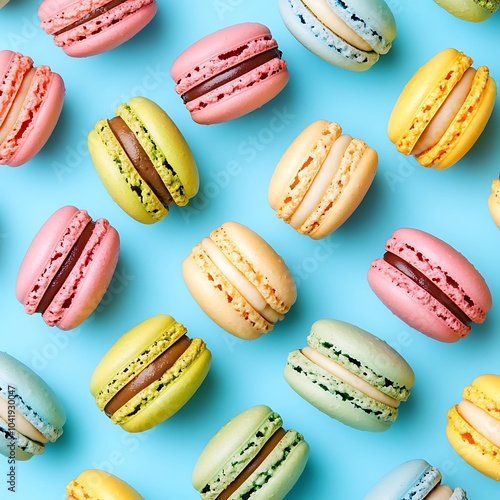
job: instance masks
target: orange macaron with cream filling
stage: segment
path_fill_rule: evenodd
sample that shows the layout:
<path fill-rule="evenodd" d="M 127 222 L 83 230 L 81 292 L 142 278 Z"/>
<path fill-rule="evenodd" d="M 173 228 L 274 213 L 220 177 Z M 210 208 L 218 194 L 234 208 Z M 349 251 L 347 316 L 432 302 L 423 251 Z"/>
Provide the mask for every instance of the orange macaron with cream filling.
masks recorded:
<path fill-rule="evenodd" d="M 476 69 L 472 68 L 473 59 L 452 47 L 438 53 L 419 69 L 405 86 L 394 107 L 388 123 L 388 134 L 390 139 L 401 153 L 414 156 L 421 165 L 441 170 L 448 168 L 457 162 L 467 153 L 477 140 L 486 126 L 494 106 L 496 95 L 496 83 L 489 73 L 488 67 L 482 66 Z"/>

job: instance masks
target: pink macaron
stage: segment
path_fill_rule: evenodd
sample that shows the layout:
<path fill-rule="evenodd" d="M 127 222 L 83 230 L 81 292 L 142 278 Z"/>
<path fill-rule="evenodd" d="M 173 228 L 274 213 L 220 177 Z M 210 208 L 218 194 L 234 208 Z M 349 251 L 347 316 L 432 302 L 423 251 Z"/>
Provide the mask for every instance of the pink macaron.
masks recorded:
<path fill-rule="evenodd" d="M 32 58 L 9 50 L 1 50 L 0 55 L 0 165 L 6 165 L 14 167 L 24 164 L 39 152 L 50 136 L 59 118 L 63 105 L 65 89 L 63 81 L 60 75 L 51 71 L 50 67 L 42 65 L 35 68 Z"/>
<path fill-rule="evenodd" d="M 39 312 L 47 324 L 65 330 L 73 329 L 83 322 L 94 310 L 104 295 L 110 282 L 118 260 L 119 248 L 119 235 L 106 219 L 99 219 L 94 222 L 87 212 L 72 206 L 65 206 L 56 211 L 43 225 L 33 240 L 23 260 L 17 277 L 16 295 L 28 314 Z"/>
<path fill-rule="evenodd" d="M 47 33 L 54 36 L 54 43 L 63 49 L 66 54 L 73 57 L 85 57 L 95 55 L 113 49 L 130 39 L 145 27 L 154 17 L 157 11 L 157 0 L 43 0 L 38 10 L 38 15 L 41 21 L 41 28 Z"/>
<path fill-rule="evenodd" d="M 171 75 L 176 84 L 175 89 L 182 98 L 194 121 L 201 124 L 210 124 L 228 121 L 246 114 L 262 106 L 276 96 L 285 86 L 289 79 L 289 75 L 286 62 L 282 59 L 276 40 L 272 37 L 270 30 L 262 24 L 249 22 L 235 25 L 217 31 L 197 41 L 183 52 L 174 62 L 171 68 Z"/>
<path fill-rule="evenodd" d="M 464 256 L 448 244 L 438 238 L 420 230 L 408 228 L 397 229 L 385 245 L 386 252 L 383 257 L 373 261 L 368 272 L 368 282 L 375 293 L 390 310 L 410 326 L 430 337 L 443 342 L 454 342 L 470 333 L 472 323 L 483 323 L 492 304 L 491 293 L 483 277 Z"/>

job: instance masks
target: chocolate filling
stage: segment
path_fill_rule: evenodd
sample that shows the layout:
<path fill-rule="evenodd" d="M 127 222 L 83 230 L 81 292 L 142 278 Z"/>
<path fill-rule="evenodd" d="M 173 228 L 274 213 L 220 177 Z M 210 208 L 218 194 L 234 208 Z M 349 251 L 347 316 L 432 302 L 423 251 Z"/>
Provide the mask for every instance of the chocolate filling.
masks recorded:
<path fill-rule="evenodd" d="M 460 321 L 467 326 L 472 323 L 471 319 L 435 284 L 422 273 L 398 256 L 390 252 L 385 252 L 383 259 L 404 274 L 426 291 L 445 307 Z"/>
<path fill-rule="evenodd" d="M 184 335 L 173 344 L 159 356 L 149 364 L 138 374 L 116 393 L 110 401 L 106 405 L 104 411 L 109 418 L 119 409 L 137 394 L 152 383 L 158 380 L 169 369 L 170 369 L 191 344 L 191 339 Z"/>
<path fill-rule="evenodd" d="M 219 87 L 249 72 L 275 58 L 281 59 L 282 52 L 275 48 L 256 55 L 220 73 L 189 90 L 181 96 L 184 103 L 187 103 L 198 98 L 214 89 Z"/>
<path fill-rule="evenodd" d="M 71 24 L 56 32 L 53 36 L 57 36 L 68 31 L 86 23 L 96 18 L 110 10 L 115 7 L 123 3 L 128 0 L 113 0 L 108 3 L 90 12 L 75 22 Z"/>
<path fill-rule="evenodd" d="M 140 176 L 144 180 L 164 206 L 167 207 L 175 202 L 173 199 L 151 160 L 132 131 L 121 117 L 117 116 L 108 121 L 110 128 L 127 155 Z"/>
<path fill-rule="evenodd" d="M 247 465 L 234 481 L 227 486 L 216 498 L 218 500 L 227 500 L 260 465 L 278 444 L 281 439 L 285 436 L 286 431 L 281 427 L 272 435 L 257 454 Z"/>
<path fill-rule="evenodd" d="M 95 226 L 95 222 L 91 221 L 87 225 L 75 243 L 43 295 L 35 311 L 43 314 L 67 279 L 75 264 L 82 254 L 84 249 L 92 234 Z"/>

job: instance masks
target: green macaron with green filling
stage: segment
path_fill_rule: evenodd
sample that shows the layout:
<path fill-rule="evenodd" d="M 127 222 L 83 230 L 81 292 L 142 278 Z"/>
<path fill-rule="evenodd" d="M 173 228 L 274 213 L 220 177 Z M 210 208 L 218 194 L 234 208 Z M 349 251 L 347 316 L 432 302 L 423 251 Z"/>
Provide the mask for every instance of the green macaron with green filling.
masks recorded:
<path fill-rule="evenodd" d="M 289 385 L 303 398 L 329 416 L 347 425 L 362 430 L 378 432 L 387 430 L 398 416 L 399 402 L 407 400 L 415 380 L 414 372 L 402 356 L 384 341 L 368 332 L 348 323 L 332 319 L 322 319 L 315 322 L 307 339 L 308 346 L 291 352 L 288 357 L 284 372 L 284 376 Z"/>
<path fill-rule="evenodd" d="M 88 147 L 93 164 L 106 189 L 116 203 L 135 220 L 145 224 L 152 224 L 166 217 L 171 205 L 184 206 L 197 193 L 199 186 L 199 179 L 197 167 L 189 146 L 181 132 L 165 111 L 154 102 L 147 98 L 138 96 L 131 99 L 117 108 L 115 117 L 98 121 L 88 137 Z"/>
<path fill-rule="evenodd" d="M 241 412 L 222 427 L 210 440 L 199 456 L 193 471 L 192 484 L 204 500 L 247 499 L 282 499 L 290 491 L 304 470 L 309 454 L 309 447 L 301 434 L 294 430 L 284 431 L 282 417 L 267 406 L 258 405 Z"/>
<path fill-rule="evenodd" d="M 458 18 L 472 22 L 481 22 L 486 20 L 499 8 L 499 0 L 434 0 L 437 4 Z"/>

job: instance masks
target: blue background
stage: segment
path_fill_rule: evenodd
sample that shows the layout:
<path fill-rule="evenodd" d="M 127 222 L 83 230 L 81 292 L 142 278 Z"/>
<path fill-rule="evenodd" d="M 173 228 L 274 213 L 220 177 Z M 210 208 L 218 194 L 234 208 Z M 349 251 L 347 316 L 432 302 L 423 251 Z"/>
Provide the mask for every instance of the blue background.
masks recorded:
<path fill-rule="evenodd" d="M 473 57 L 475 66 L 487 64 L 495 78 L 500 79 L 500 14 L 479 25 L 458 20 L 429 0 L 390 0 L 399 31 L 391 51 L 366 73 L 353 73 L 328 65 L 301 46 L 284 27 L 275 3 L 264 0 L 192 0 L 160 2 L 157 16 L 137 37 L 110 52 L 84 59 L 70 59 L 39 27 L 36 0 L 13 0 L 0 11 L 0 48 L 20 51 L 61 74 L 66 84 L 65 104 L 58 125 L 45 147 L 32 161 L 18 168 L 2 167 L 0 174 L 0 347 L 33 368 L 51 385 L 68 411 L 63 436 L 41 456 L 17 465 L 17 499 L 65 499 L 65 485 L 83 469 L 100 467 L 128 481 L 148 500 L 199 498 L 191 484 L 191 471 L 206 441 L 231 417 L 254 404 L 267 404 L 282 415 L 285 427 L 300 430 L 312 447 L 305 472 L 288 497 L 292 499 L 359 499 L 379 477 L 401 462 L 421 457 L 440 468 L 448 485 L 466 488 L 471 499 L 499 498 L 500 485 L 467 465 L 452 449 L 445 436 L 447 409 L 460 400 L 462 388 L 482 373 L 499 373 L 500 325 L 498 262 L 500 235 L 486 208 L 492 180 L 498 176 L 500 105 L 496 107 L 484 133 L 466 157 L 447 171 L 428 170 L 397 152 L 386 136 L 386 124 L 397 96 L 414 71 L 442 48 L 455 47 Z M 416 383 L 409 400 L 401 405 L 399 418 L 387 432 L 376 435 L 352 429 L 322 414 L 295 394 L 281 376 L 288 352 L 304 346 L 312 322 L 325 316 L 351 322 L 386 340 L 406 358 L 416 372 Z M 135 95 L 147 96 L 165 109 L 183 132 L 197 160 L 201 181 L 199 194 L 183 209 L 174 207 L 167 218 L 153 226 L 144 226 L 128 217 L 109 197 L 92 166 L 86 146 L 86 135 L 98 119 L 113 117 L 116 106 Z M 208 379 L 186 406 L 166 422 L 143 434 L 128 434 L 98 411 L 87 385 L 100 357 L 126 330 L 153 314 L 168 313 L 187 326 L 190 335 L 203 337 L 214 355 Z M 397 227 L 416 227 L 435 234 L 460 250 L 484 275 L 492 291 L 494 305 L 485 324 L 476 326 L 467 338 L 455 344 L 442 344 L 412 330 L 386 309 L 370 289 L 365 276 L 371 260 L 382 255 L 384 243 Z M 270 334 L 249 343 L 230 336 L 206 317 L 187 291 L 180 272 L 182 262 L 196 242 L 226 220 L 237 220 L 258 232 L 282 255 L 296 278 L 299 298 L 289 314 Z M 16 275 L 25 252 L 39 227 L 55 210 L 68 203 L 87 210 L 94 218 L 107 217 L 122 236 L 120 259 L 111 286 L 97 310 L 83 325 L 68 333 L 47 327 L 39 315 L 27 316 L 14 294 Z M 295 136 L 316 118 L 337 121 L 349 135 L 361 138 L 379 152 L 379 167 L 373 185 L 355 214 L 331 236 L 319 242 L 300 235 L 278 219 L 267 203 L 267 188 L 275 165 Z M 168 71 L 175 58 L 196 39 L 220 28 L 246 20 L 268 24 L 290 66 L 291 81 L 282 93 L 263 108 L 230 123 L 207 126 L 194 124 L 175 91 Z M 0 460 L 0 498 L 9 498 L 6 481 L 7 463 Z"/>

